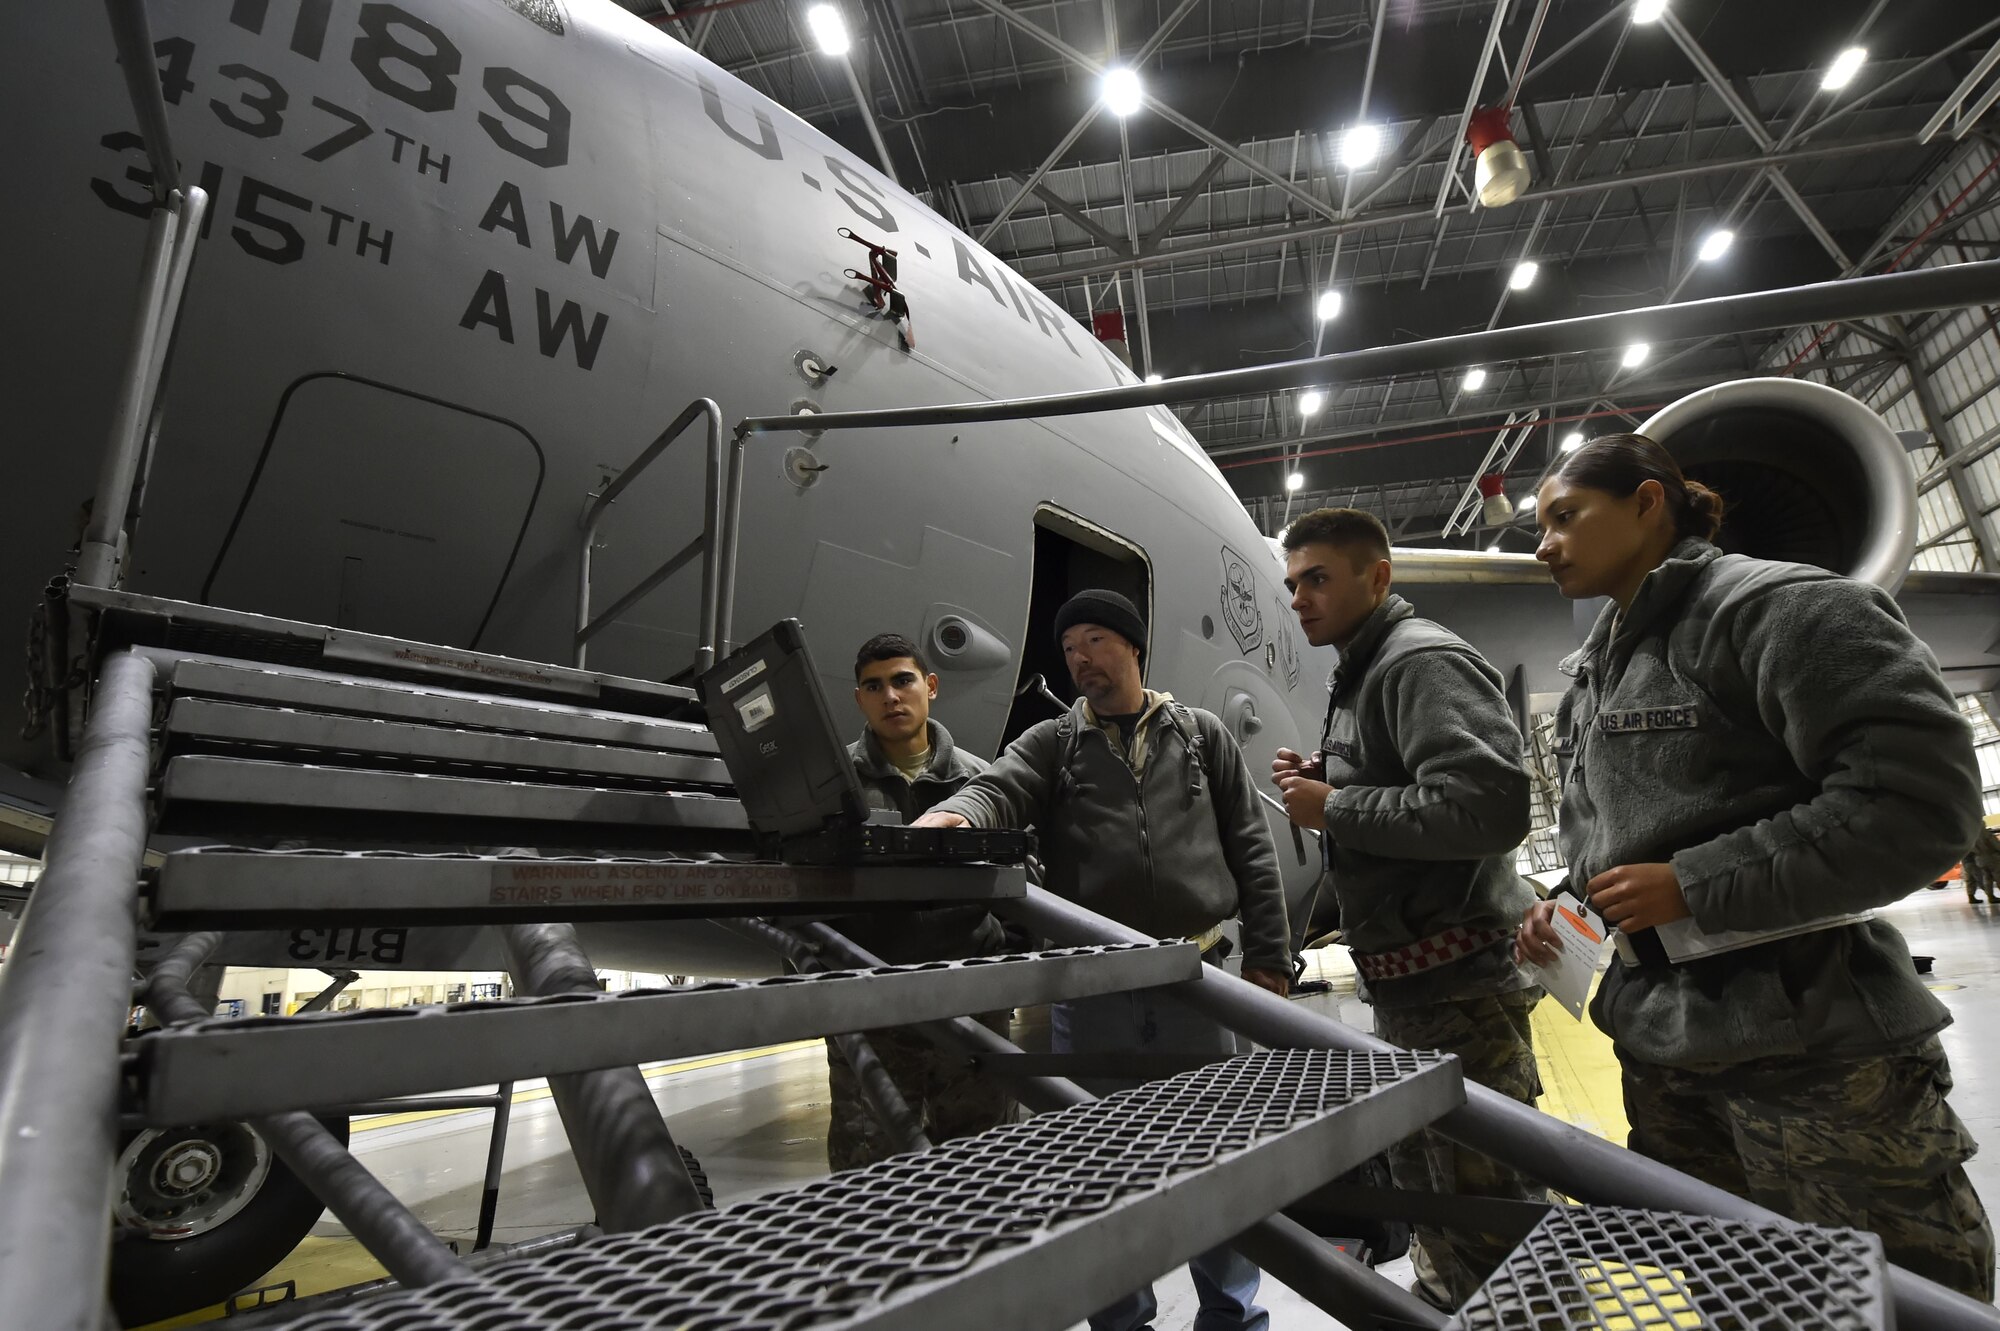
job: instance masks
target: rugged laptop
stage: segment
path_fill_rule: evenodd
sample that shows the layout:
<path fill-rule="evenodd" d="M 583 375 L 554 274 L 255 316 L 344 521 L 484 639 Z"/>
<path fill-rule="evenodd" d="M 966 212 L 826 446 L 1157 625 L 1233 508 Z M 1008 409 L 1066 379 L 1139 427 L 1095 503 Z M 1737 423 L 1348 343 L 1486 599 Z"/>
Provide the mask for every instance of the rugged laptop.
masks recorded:
<path fill-rule="evenodd" d="M 787 862 L 809 864 L 1023 862 L 1032 845 L 1028 833 L 1008 829 L 916 828 L 902 824 L 893 813 L 871 812 L 844 745 L 839 740 L 800 624 L 788 618 L 722 660 L 697 681 L 708 721 L 748 819 L 765 852 Z"/>

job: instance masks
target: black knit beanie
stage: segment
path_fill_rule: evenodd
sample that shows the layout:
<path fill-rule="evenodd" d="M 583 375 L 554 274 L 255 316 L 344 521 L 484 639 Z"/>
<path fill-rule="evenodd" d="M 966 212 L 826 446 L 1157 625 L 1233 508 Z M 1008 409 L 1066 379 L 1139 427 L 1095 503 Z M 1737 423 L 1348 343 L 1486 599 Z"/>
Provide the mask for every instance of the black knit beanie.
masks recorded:
<path fill-rule="evenodd" d="M 1076 594 L 1060 606 L 1055 619 L 1055 631 L 1059 645 L 1062 635 L 1070 628 L 1079 624 L 1095 624 L 1117 633 L 1125 638 L 1143 654 L 1146 643 L 1146 631 L 1144 621 L 1131 601 L 1118 593 L 1105 589 L 1091 589 Z"/>

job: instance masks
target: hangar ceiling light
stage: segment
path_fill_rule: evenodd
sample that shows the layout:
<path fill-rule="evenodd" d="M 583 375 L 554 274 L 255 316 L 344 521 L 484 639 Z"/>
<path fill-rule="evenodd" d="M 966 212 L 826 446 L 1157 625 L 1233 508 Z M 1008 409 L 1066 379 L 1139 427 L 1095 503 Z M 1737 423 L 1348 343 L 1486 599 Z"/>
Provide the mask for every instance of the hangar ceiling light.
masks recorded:
<path fill-rule="evenodd" d="M 1821 80 L 1821 88 L 1828 91 L 1841 89 L 1848 85 L 1867 59 L 1868 54 L 1865 48 L 1849 47 L 1839 53 Z"/>
<path fill-rule="evenodd" d="M 807 12 L 808 25 L 822 53 L 832 56 L 844 56 L 849 52 L 851 44 L 843 16 L 835 4 L 821 3 L 812 6 Z"/>
<path fill-rule="evenodd" d="M 1105 108 L 1121 118 L 1134 114 L 1143 104 L 1143 89 L 1137 72 L 1127 67 L 1114 67 L 1105 72 L 1102 83 L 1102 98 Z"/>
<path fill-rule="evenodd" d="M 1347 130 L 1341 141 L 1340 164 L 1350 169 L 1358 169 L 1371 165 L 1379 154 L 1381 142 L 1381 129 L 1374 125 L 1365 124 L 1355 126 Z"/>

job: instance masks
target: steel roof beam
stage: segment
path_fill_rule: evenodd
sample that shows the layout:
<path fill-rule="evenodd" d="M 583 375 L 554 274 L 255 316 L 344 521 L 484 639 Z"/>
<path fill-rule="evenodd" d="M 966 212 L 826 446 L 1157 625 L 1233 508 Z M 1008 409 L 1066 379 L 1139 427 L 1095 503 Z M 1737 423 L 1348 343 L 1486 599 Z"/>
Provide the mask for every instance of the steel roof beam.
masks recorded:
<path fill-rule="evenodd" d="M 1142 89 L 1141 95 L 1145 105 L 1162 118 L 1292 195 L 1300 202 L 1330 220 L 1338 219 L 1335 210 L 1312 194 L 1290 182 L 1238 146 L 1228 142 Z M 1043 44 L 1086 72 L 1102 77 L 1105 67 L 1051 33 L 1012 10 L 1000 0 L 970 0 L 976 5 Z"/>
<path fill-rule="evenodd" d="M 1092 261 L 1023 274 L 1038 286 L 1079 277 L 1094 276 L 1132 266 L 1154 266 L 1183 259 L 1211 258 L 1288 242 L 1363 232 L 1427 221 L 1433 216 L 1428 207 L 1418 206 L 1297 227 L 1274 227 L 1204 243 L 1162 248 L 1127 262 Z M 1907 134 L 1887 134 L 1837 143 L 1806 146 L 1771 155 L 1691 161 L 1670 166 L 1554 186 L 1522 194 L 1518 204 L 1585 196 L 1611 190 L 1784 164 L 1914 147 L 1915 139 Z"/>
<path fill-rule="evenodd" d="M 1088 109 L 993 219 L 978 234 L 975 241 L 984 247 L 1023 200 L 1044 178 L 1095 120 L 1103 108 L 1101 98 L 1094 98 Z M 1183 0 L 1135 56 L 1134 63 L 1141 66 L 1149 60 L 1201 0 Z"/>

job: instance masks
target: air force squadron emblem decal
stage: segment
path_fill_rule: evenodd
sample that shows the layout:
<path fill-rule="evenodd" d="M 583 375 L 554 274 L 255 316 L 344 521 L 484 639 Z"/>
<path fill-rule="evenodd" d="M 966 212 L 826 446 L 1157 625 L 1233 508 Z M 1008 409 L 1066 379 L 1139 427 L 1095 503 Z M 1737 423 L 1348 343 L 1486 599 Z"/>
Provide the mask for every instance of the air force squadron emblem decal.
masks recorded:
<path fill-rule="evenodd" d="M 1224 619 L 1241 652 L 1249 654 L 1261 644 L 1263 636 L 1263 622 L 1255 577 L 1244 558 L 1225 545 L 1221 550 L 1223 578 L 1220 593 L 1220 608 Z"/>

